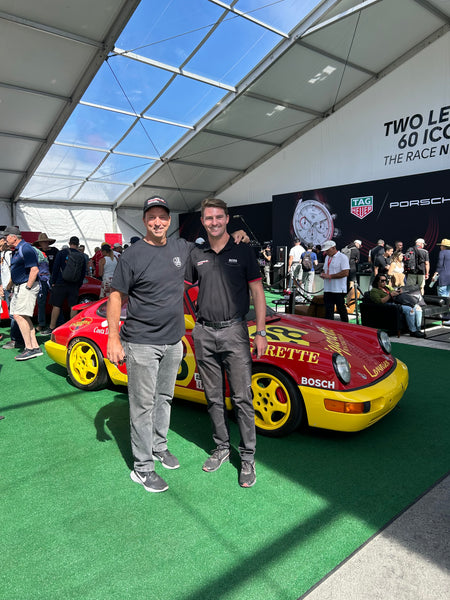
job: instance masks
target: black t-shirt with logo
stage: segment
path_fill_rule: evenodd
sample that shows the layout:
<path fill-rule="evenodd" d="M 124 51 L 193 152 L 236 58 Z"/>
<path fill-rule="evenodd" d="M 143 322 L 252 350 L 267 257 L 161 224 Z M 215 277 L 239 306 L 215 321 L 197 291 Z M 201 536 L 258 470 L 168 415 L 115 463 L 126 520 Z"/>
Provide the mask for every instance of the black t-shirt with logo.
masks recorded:
<path fill-rule="evenodd" d="M 121 329 L 121 338 L 128 342 L 152 345 L 176 344 L 185 333 L 183 301 L 185 268 L 188 256 L 193 244 L 181 238 L 177 239 L 169 238 L 164 246 L 153 246 L 141 240 L 133 244 L 123 252 L 115 270 L 111 284 L 112 287 L 128 296 L 127 318 Z"/>
<path fill-rule="evenodd" d="M 231 237 L 226 245 L 218 254 L 212 250 L 207 242 L 201 246 L 194 247 L 189 258 L 186 270 L 186 281 L 192 283 L 199 282 L 198 309 L 197 318 L 212 322 L 223 321 L 245 317 L 249 309 L 249 290 L 248 283 L 256 280 L 261 279 L 261 272 L 253 249 L 244 243 L 236 244 Z"/>

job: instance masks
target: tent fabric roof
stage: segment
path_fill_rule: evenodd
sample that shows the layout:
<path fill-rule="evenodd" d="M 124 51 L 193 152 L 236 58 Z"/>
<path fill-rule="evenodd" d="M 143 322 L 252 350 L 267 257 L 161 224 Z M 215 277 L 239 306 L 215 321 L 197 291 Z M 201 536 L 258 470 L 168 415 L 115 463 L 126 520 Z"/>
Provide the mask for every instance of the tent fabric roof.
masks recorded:
<path fill-rule="evenodd" d="M 224 189 L 317 124 L 416 53 L 450 30 L 450 3 L 446 0 L 329 0 L 302 2 L 294 0 L 235 0 L 229 4 L 218 0 L 102 0 L 67 3 L 51 0 L 31 3 L 27 0 L 0 0 L 0 198 L 78 206 L 85 204 L 141 208 L 144 198 L 158 193 L 164 196 L 175 211 L 183 212 L 197 208 L 202 199 Z"/>

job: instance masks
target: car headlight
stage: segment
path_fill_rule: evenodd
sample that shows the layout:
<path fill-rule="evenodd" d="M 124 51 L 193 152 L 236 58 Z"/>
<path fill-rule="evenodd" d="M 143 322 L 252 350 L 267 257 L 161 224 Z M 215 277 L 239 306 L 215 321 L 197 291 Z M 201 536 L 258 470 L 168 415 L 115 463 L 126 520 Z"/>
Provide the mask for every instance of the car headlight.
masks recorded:
<path fill-rule="evenodd" d="M 378 331 L 378 337 L 379 343 L 382 349 L 386 354 L 390 354 L 391 352 L 391 341 L 388 335 L 385 331 Z"/>
<path fill-rule="evenodd" d="M 334 353 L 332 359 L 334 369 L 336 374 L 338 378 L 342 383 L 346 385 L 350 382 L 351 376 L 351 372 L 350 365 L 346 358 L 342 355 L 338 353 Z"/>

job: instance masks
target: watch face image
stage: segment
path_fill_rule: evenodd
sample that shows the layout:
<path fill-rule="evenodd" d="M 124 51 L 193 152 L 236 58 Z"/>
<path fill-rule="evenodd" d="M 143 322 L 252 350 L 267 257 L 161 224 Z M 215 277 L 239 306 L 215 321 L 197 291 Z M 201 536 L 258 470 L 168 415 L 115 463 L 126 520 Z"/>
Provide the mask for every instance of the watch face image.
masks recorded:
<path fill-rule="evenodd" d="M 321 202 L 314 200 L 299 200 L 293 216 L 293 225 L 295 233 L 304 244 L 321 245 L 326 241 L 331 239 L 333 234 L 334 229 L 333 218 L 326 206 Z"/>

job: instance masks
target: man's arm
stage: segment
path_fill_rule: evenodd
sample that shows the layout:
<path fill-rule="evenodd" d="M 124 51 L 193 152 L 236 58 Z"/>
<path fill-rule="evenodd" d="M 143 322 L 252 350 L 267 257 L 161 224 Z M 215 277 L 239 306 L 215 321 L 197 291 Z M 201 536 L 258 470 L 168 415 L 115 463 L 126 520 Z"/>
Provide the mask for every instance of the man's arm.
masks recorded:
<path fill-rule="evenodd" d="M 117 365 L 123 362 L 125 358 L 125 353 L 120 340 L 119 332 L 120 316 L 123 302 L 126 300 L 127 296 L 119 291 L 114 289 L 113 288 L 107 302 L 107 314 L 108 328 L 107 357 L 113 364 Z"/>
<path fill-rule="evenodd" d="M 39 268 L 38 266 L 34 266 L 30 268 L 30 270 L 28 280 L 26 286 L 30 288 L 32 287 L 35 282 L 39 272 Z"/>
<path fill-rule="evenodd" d="M 265 330 L 266 303 L 262 280 L 257 280 L 249 283 L 250 290 L 252 294 L 256 317 L 256 331 Z M 259 335 L 256 335 L 254 339 L 254 347 L 256 351 L 256 358 L 261 358 L 265 353 L 267 349 L 267 338 Z"/>

